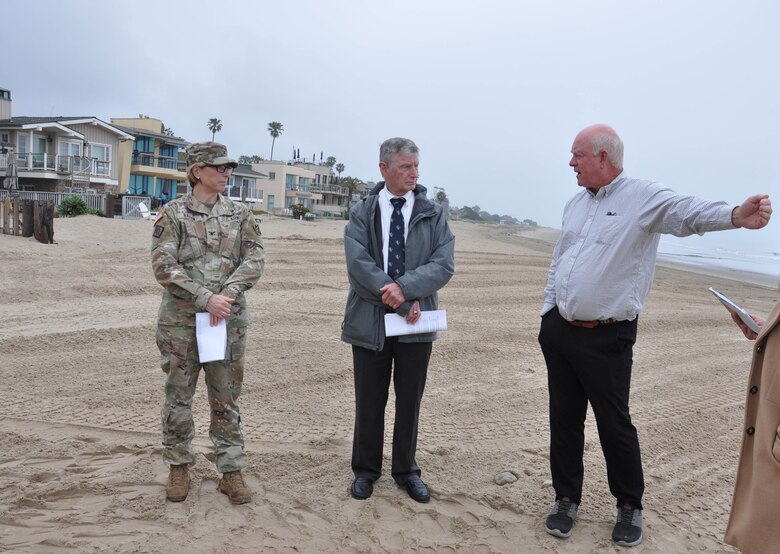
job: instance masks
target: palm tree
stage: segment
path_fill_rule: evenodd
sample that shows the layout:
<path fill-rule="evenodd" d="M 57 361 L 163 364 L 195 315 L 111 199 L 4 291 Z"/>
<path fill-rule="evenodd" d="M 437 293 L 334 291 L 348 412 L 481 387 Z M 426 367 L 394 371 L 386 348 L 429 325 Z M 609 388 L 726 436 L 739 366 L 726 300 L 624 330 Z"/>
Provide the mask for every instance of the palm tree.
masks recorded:
<path fill-rule="evenodd" d="M 344 171 L 345 167 L 343 163 L 339 163 L 335 165 L 335 169 L 338 174 L 339 180 L 340 182 L 341 178 L 341 173 Z"/>
<path fill-rule="evenodd" d="M 268 124 L 268 130 L 272 137 L 272 141 L 271 154 L 270 159 L 273 160 L 273 152 L 275 140 L 277 138 L 283 133 L 283 124 L 273 121 Z"/>
<path fill-rule="evenodd" d="M 346 215 L 347 217 L 351 209 L 351 202 L 352 198 L 365 185 L 360 179 L 348 176 L 341 179 L 339 184 L 344 187 L 348 190 Z M 342 171 L 344 169 L 342 165 Z M 338 171 L 338 165 L 337 168 Z"/>
<path fill-rule="evenodd" d="M 212 133 L 212 141 L 214 141 L 215 133 L 222 130 L 222 124 L 220 120 L 216 118 L 210 118 L 207 124 L 208 128 Z"/>
<path fill-rule="evenodd" d="M 337 159 L 333 156 L 330 156 L 326 159 L 325 164 L 326 166 L 332 169 L 336 163 Z"/>

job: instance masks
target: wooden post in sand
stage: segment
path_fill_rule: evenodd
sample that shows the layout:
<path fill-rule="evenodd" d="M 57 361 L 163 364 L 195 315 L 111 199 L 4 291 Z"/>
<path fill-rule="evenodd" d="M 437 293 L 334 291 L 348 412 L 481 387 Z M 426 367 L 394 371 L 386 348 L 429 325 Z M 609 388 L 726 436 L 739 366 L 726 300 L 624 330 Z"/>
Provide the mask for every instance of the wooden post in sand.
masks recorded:
<path fill-rule="evenodd" d="M 20 202 L 18 198 L 6 197 L 0 205 L 0 221 L 2 221 L 2 234 L 21 235 L 20 208 Z"/>
<path fill-rule="evenodd" d="M 21 234 L 20 223 L 20 199 L 18 197 L 11 199 L 11 234 L 17 236 Z"/>
<path fill-rule="evenodd" d="M 111 193 L 105 193 L 105 208 L 104 217 L 109 218 L 114 218 L 115 214 L 115 209 L 114 205 L 115 201 L 115 195 Z"/>
<path fill-rule="evenodd" d="M 34 235 L 37 240 L 42 243 L 49 244 L 53 243 L 53 235 L 54 207 L 53 202 L 39 201 L 34 201 Z"/>
<path fill-rule="evenodd" d="M 34 230 L 34 205 L 32 200 L 22 200 L 21 212 L 22 220 L 22 230 L 21 235 L 24 237 L 29 237 L 33 236 Z"/>
<path fill-rule="evenodd" d="M 10 198 L 5 198 L 0 205 L 0 220 L 2 220 L 2 234 L 10 234 L 10 221 L 11 203 Z"/>

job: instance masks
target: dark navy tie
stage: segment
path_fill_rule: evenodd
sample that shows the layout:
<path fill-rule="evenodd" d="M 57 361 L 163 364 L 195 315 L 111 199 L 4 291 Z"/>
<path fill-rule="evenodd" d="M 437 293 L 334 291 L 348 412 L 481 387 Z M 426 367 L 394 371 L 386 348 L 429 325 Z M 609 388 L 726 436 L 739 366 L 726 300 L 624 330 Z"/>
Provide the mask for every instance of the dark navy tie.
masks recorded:
<path fill-rule="evenodd" d="M 390 220 L 390 225 L 388 243 L 388 273 L 391 278 L 396 279 L 404 274 L 405 270 L 405 250 L 404 227 L 404 217 L 401 211 L 406 199 L 402 197 L 400 198 L 391 198 L 390 201 L 394 207 Z"/>

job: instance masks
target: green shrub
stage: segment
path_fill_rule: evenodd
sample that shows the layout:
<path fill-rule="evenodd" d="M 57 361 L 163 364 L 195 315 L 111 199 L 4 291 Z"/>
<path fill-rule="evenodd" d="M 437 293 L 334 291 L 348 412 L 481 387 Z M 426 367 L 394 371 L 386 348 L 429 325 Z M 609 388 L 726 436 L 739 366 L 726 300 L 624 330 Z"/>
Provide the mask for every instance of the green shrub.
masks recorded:
<path fill-rule="evenodd" d="M 301 204 L 294 204 L 290 206 L 294 219 L 299 219 L 309 213 L 310 210 Z"/>
<path fill-rule="evenodd" d="M 89 208 L 83 198 L 74 195 L 66 197 L 63 201 L 57 208 L 58 215 L 65 217 L 73 217 L 86 213 Z"/>
<path fill-rule="evenodd" d="M 57 206 L 57 215 L 64 217 L 74 217 L 79 215 L 88 214 L 104 217 L 104 213 L 101 210 L 89 207 L 83 198 L 78 196 L 73 195 L 65 198 L 61 204 Z"/>

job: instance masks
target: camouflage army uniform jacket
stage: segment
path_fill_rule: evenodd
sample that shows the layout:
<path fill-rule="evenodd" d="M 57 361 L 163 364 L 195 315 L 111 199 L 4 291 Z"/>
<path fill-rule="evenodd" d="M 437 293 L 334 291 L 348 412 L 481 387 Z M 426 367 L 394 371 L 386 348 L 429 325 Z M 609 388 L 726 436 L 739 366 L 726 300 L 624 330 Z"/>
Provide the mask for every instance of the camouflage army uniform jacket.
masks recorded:
<path fill-rule="evenodd" d="M 258 281 L 264 268 L 264 250 L 259 226 L 246 206 L 219 195 L 216 204 L 210 209 L 191 194 L 167 203 L 155 223 L 151 250 L 153 271 L 158 282 L 165 288 L 158 316 L 158 325 L 195 326 L 195 312 L 206 312 L 206 305 L 212 294 L 220 294 L 235 299 L 231 317 L 226 320 L 229 326 L 246 326 L 250 321 L 244 293 Z"/>

